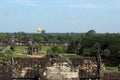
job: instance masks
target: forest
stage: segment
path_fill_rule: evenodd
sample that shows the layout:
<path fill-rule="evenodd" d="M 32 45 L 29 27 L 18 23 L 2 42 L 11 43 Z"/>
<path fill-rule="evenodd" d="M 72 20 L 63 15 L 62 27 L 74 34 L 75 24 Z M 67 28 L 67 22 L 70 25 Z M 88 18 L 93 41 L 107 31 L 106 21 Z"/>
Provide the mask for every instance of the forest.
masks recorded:
<path fill-rule="evenodd" d="M 12 36 L 14 36 L 15 41 L 24 42 L 26 42 L 27 43 L 29 39 L 31 39 L 35 42 L 37 43 L 44 42 L 67 42 L 70 44 L 67 46 L 62 46 L 62 48 L 59 48 L 59 46 L 55 46 L 50 49 L 52 50 L 48 49 L 48 53 L 51 52 L 59 53 L 76 54 L 81 56 L 88 57 L 94 56 L 99 53 L 100 53 L 101 57 L 104 61 L 109 61 L 109 62 L 111 61 L 116 63 L 120 63 L 120 33 L 98 33 L 94 30 L 89 30 L 88 32 L 82 33 L 72 33 L 74 32 L 68 33 L 47 33 L 44 31 L 43 31 L 40 33 L 27 33 L 23 32 L 7 33 L 0 33 L 0 42 L 4 44 L 0 44 L 2 45 L 8 43 L 9 38 Z"/>

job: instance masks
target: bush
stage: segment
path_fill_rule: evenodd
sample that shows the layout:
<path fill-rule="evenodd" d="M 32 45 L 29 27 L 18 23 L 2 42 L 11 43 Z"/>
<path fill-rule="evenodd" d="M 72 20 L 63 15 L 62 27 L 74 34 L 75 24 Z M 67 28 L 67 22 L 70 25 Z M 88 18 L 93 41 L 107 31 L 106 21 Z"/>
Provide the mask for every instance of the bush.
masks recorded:
<path fill-rule="evenodd" d="M 53 46 L 51 49 L 53 53 L 62 53 L 63 51 L 62 47 L 58 46 Z"/>

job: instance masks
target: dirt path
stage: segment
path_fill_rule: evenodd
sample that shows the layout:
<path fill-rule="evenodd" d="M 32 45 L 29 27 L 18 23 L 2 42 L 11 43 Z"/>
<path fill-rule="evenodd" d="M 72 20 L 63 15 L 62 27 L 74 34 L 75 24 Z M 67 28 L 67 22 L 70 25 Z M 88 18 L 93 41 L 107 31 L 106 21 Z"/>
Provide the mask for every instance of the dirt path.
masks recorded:
<path fill-rule="evenodd" d="M 45 56 L 42 54 L 40 54 L 28 55 L 20 53 L 17 55 L 24 56 L 28 56 L 32 58 L 43 58 Z"/>
<path fill-rule="evenodd" d="M 42 58 L 44 56 L 42 55 L 26 55 L 34 58 Z"/>

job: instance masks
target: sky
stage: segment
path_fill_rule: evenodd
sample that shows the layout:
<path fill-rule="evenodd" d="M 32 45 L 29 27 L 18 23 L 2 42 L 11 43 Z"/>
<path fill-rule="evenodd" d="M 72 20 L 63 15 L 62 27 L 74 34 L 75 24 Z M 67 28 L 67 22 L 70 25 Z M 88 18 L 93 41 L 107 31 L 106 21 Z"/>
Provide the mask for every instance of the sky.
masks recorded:
<path fill-rule="evenodd" d="M 113 33 L 119 33 L 120 31 L 120 0 L 0 0 L 0 32 L 21 32 L 32 33 L 36 33 L 37 31 L 36 32 L 37 27 L 39 27 L 49 33 L 57 33 L 76 32 L 83 33 L 81 32 L 86 32 L 90 30 L 94 30 L 98 33 L 108 33 L 106 32 Z"/>

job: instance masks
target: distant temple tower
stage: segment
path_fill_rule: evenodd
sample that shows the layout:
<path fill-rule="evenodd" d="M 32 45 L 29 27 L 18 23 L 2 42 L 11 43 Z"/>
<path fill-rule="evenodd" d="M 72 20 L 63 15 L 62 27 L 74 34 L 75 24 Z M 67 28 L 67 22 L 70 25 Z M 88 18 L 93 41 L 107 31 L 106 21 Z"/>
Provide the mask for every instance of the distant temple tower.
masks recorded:
<path fill-rule="evenodd" d="M 38 48 L 40 47 L 36 45 L 35 42 L 34 43 L 31 37 L 28 42 L 27 54 L 34 55 L 32 54 L 37 54 L 38 53 L 40 48 Z"/>

